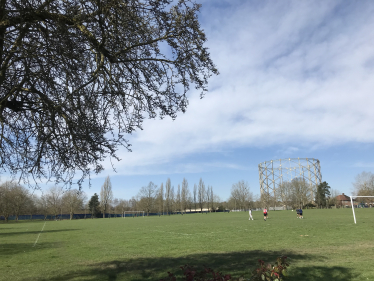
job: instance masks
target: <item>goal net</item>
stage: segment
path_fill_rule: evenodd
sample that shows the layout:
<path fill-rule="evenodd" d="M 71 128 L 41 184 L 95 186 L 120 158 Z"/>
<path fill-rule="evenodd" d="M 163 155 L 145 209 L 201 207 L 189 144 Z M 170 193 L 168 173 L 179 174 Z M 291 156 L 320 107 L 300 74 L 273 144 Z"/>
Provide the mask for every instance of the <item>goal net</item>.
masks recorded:
<path fill-rule="evenodd" d="M 144 219 L 144 213 L 146 212 L 142 211 L 124 211 L 124 215 L 123 218 L 130 217 L 143 217 Z"/>
<path fill-rule="evenodd" d="M 350 198 L 352 209 L 353 214 L 354 222 L 356 225 L 356 221 L 355 210 L 354 209 L 353 198 L 374 198 L 374 196 L 350 196 Z"/>

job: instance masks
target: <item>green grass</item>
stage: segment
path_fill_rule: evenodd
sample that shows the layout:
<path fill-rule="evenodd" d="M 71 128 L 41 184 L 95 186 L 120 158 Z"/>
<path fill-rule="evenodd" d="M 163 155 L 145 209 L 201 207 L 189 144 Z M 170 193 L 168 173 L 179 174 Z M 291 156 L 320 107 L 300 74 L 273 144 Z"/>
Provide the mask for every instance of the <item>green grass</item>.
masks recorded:
<path fill-rule="evenodd" d="M 205 265 L 235 276 L 246 274 L 256 266 L 258 258 L 272 263 L 278 255 L 283 254 L 291 258 L 290 276 L 289 280 L 326 280 L 330 281 L 357 280 L 374 280 L 373 256 L 374 252 L 374 209 L 356 209 L 357 225 L 353 223 L 352 211 L 348 209 L 337 210 L 304 210 L 304 220 L 296 219 L 296 213 L 289 211 L 270 212 L 268 221 L 263 221 L 261 212 L 254 212 L 254 221 L 248 221 L 248 213 L 230 213 L 179 215 L 160 217 L 100 219 L 92 220 L 17 222 L 0 223 L 0 280 L 156 280 L 167 276 L 167 271 L 178 272 L 179 266 L 186 264 L 197 265 Z"/>

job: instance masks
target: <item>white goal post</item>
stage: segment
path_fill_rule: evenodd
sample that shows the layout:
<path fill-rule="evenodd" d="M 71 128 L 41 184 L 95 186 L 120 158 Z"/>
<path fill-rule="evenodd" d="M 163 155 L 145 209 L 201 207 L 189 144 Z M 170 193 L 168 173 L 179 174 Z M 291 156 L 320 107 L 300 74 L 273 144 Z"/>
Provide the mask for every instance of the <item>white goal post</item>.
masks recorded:
<path fill-rule="evenodd" d="M 124 215 L 123 218 L 127 217 L 126 216 L 126 212 L 128 214 L 133 214 L 132 218 L 133 217 L 134 217 L 136 213 L 136 216 L 142 216 L 143 218 L 145 217 L 144 214 L 146 212 L 142 211 L 124 211 Z"/>
<path fill-rule="evenodd" d="M 350 196 L 350 198 L 353 214 L 354 222 L 356 225 L 356 220 L 354 208 L 353 202 L 353 198 L 359 198 L 357 197 L 362 198 L 374 198 L 374 196 Z"/>

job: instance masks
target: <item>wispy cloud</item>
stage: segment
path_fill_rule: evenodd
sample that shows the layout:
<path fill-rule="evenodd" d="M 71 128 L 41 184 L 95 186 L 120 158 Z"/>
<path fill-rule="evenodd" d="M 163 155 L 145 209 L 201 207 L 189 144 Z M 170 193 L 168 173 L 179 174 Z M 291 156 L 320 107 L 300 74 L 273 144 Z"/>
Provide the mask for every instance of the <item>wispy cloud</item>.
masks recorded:
<path fill-rule="evenodd" d="M 374 162 L 357 162 L 353 164 L 353 167 L 361 168 L 372 169 L 374 168 Z"/>
<path fill-rule="evenodd" d="M 278 144 L 287 147 L 281 154 L 293 153 L 300 147 L 329 146 L 351 142 L 374 142 L 374 136 L 374 97 L 372 93 L 374 86 L 374 20 L 372 16 L 374 8 L 371 2 L 363 1 L 355 4 L 336 1 L 291 1 L 279 3 L 263 1 L 203 1 L 201 19 L 209 40 L 208 44 L 221 75 L 211 78 L 210 91 L 201 101 L 197 92 L 190 92 L 190 103 L 186 113 L 175 120 L 146 120 L 142 130 L 129 138 L 133 146 L 132 154 L 121 150 L 120 157 L 124 160 L 115 164 L 119 174 L 149 173 L 152 169 L 155 173 L 203 171 L 210 165 L 194 165 L 188 156 L 212 152 L 221 153 L 236 147 L 264 147 Z M 182 159 L 189 165 L 176 165 Z M 241 169 L 232 162 L 231 169 Z"/>

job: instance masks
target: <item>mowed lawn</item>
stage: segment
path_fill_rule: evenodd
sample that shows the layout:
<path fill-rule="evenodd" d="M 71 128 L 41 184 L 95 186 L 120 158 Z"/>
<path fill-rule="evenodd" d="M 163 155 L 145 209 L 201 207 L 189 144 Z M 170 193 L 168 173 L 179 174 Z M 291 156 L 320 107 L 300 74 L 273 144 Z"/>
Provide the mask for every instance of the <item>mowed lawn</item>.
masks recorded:
<path fill-rule="evenodd" d="M 249 272 L 256 267 L 258 258 L 272 263 L 278 255 L 287 255 L 290 259 L 289 280 L 333 280 L 337 281 L 350 280 L 374 280 L 374 209 L 356 209 L 357 225 L 353 224 L 352 209 L 335 209 L 331 210 L 304 210 L 304 219 L 296 219 L 296 212 L 280 211 L 269 212 L 269 218 L 265 223 L 261 212 L 253 212 L 255 221 L 248 221 L 247 212 L 179 215 L 161 217 L 94 219 L 66 221 L 45 221 L 0 223 L 0 280 L 156 280 L 167 276 L 168 271 L 179 273 L 179 266 L 186 264 L 211 267 L 224 273 L 229 273 L 237 277 L 243 274 L 249 277 Z"/>

